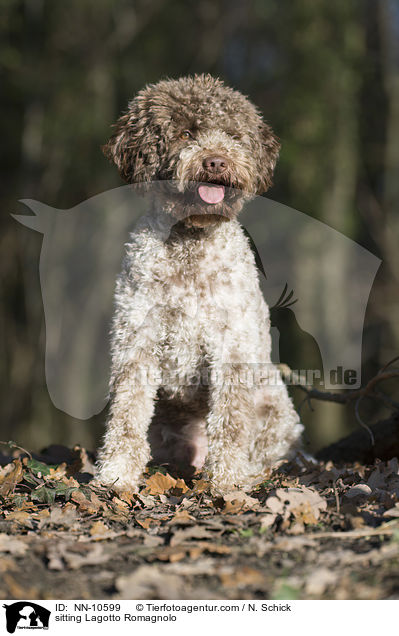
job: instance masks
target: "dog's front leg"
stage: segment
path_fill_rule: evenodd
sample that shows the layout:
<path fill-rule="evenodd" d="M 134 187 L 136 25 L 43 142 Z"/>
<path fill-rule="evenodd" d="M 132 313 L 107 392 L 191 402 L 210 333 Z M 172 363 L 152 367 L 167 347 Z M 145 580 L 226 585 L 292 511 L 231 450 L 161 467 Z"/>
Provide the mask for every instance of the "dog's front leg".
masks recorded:
<path fill-rule="evenodd" d="M 237 486 L 247 487 L 250 469 L 249 460 L 250 444 L 256 420 L 254 394 L 253 390 L 248 383 L 249 366 L 244 364 L 225 364 L 218 369 L 214 369 L 211 375 L 210 392 L 210 409 L 207 420 L 208 453 L 205 465 L 205 469 L 216 491 L 228 491 Z"/>
<path fill-rule="evenodd" d="M 154 401 L 158 387 L 157 378 L 158 369 L 152 360 L 147 359 L 128 363 L 116 374 L 112 384 L 110 412 L 106 428 L 103 445 L 99 452 L 97 479 L 103 483 L 114 484 L 114 488 L 119 491 L 130 490 L 137 490 L 140 478 L 150 458 L 150 448 L 148 440 L 148 430 L 154 411 Z"/>

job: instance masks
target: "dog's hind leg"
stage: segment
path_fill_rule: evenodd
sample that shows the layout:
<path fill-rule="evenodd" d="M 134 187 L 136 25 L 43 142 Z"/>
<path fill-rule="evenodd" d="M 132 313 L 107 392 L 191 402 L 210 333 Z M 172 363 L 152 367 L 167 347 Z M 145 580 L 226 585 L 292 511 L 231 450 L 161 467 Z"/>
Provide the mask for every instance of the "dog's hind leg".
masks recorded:
<path fill-rule="evenodd" d="M 277 369 L 275 367 L 274 381 L 257 388 L 255 394 L 255 406 L 257 422 L 257 433 L 254 437 L 251 447 L 251 462 L 255 470 L 261 471 L 272 467 L 277 460 L 288 458 L 301 448 L 301 436 L 303 429 L 299 416 L 295 410 L 292 401 Z"/>

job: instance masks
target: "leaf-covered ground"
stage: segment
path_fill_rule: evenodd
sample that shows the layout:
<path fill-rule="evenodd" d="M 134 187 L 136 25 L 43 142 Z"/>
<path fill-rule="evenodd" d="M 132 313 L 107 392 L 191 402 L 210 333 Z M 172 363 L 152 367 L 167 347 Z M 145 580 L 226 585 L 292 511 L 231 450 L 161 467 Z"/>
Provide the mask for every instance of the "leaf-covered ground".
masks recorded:
<path fill-rule="evenodd" d="M 368 466 L 358 465 L 335 466 L 331 463 L 314 463 L 301 458 L 290 464 L 284 464 L 250 494 L 235 491 L 223 496 L 210 495 L 209 484 L 199 478 L 187 483 L 159 469 L 147 474 L 139 494 L 124 493 L 118 496 L 115 492 L 90 482 L 94 471 L 92 456 L 83 449 L 53 446 L 33 458 L 16 447 L 11 457 L 3 456 L 0 471 L 0 597 L 10 599 L 136 598 L 141 599 L 374 599 L 399 597 L 399 472 L 397 459 Z"/>

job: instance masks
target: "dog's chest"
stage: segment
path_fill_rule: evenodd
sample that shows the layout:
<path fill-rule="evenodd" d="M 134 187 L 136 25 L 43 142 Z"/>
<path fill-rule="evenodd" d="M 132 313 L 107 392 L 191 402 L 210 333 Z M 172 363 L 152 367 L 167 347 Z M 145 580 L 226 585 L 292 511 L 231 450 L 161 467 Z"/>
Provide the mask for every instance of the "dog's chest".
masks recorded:
<path fill-rule="evenodd" d="M 176 242 L 168 246 L 164 268 L 164 287 L 169 297 L 165 299 L 163 321 L 164 327 L 161 345 L 165 361 L 170 365 L 181 363 L 187 368 L 195 369 L 203 363 L 204 353 L 219 345 L 227 333 L 245 337 L 245 329 L 251 321 L 250 315 L 255 311 L 259 296 L 258 281 L 251 254 L 246 256 L 247 245 L 240 235 L 232 237 L 230 244 L 217 235 L 208 241 L 189 240 Z"/>

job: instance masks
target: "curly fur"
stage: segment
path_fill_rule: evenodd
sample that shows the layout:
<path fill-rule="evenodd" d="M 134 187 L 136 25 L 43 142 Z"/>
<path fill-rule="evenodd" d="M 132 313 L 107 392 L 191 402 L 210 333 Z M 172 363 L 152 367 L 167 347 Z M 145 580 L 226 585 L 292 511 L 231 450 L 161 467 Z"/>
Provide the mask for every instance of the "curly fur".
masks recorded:
<path fill-rule="evenodd" d="M 208 74 L 165 81 L 145 87 L 129 104 L 128 110 L 117 122 L 113 136 L 103 150 L 116 164 L 123 179 L 130 183 L 162 182 L 151 213 L 141 220 L 128 244 L 122 272 L 117 282 L 112 341 L 111 404 L 104 442 L 98 457 L 99 479 L 122 490 L 136 489 L 148 460 L 170 464 L 187 476 L 200 467 L 206 470 L 218 490 L 250 486 L 276 461 L 291 454 L 298 445 L 302 427 L 282 380 L 270 360 L 269 312 L 260 290 L 257 270 L 248 241 L 236 217 L 246 199 L 269 189 L 280 144 L 249 99 Z M 225 192 L 222 200 L 212 204 L 202 198 L 199 183 Z"/>

